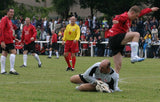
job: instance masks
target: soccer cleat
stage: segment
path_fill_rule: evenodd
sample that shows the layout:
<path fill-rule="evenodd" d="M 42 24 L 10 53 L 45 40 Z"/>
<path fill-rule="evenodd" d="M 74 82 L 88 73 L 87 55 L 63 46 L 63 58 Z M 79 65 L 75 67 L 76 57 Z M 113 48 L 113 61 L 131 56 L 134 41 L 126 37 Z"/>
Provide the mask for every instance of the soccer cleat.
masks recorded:
<path fill-rule="evenodd" d="M 18 75 L 20 74 L 18 73 L 14 70 L 15 71 L 10 71 L 9 74 Z"/>
<path fill-rule="evenodd" d="M 74 89 L 79 90 L 79 86 L 75 86 L 77 87 Z"/>
<path fill-rule="evenodd" d="M 73 68 L 71 68 L 71 71 L 75 71 L 75 69 Z"/>
<path fill-rule="evenodd" d="M 41 68 L 41 65 L 43 64 L 38 64 L 38 67 Z"/>
<path fill-rule="evenodd" d="M 3 75 L 7 75 L 9 73 L 5 72 L 0 73 Z"/>
<path fill-rule="evenodd" d="M 48 56 L 49 60 L 50 59 L 52 58 Z"/>
<path fill-rule="evenodd" d="M 141 58 L 137 56 L 132 58 L 131 59 L 131 63 L 140 62 L 145 60 L 145 58 Z"/>
<path fill-rule="evenodd" d="M 122 92 L 123 90 L 122 91 L 119 87 L 115 89 L 114 92 Z"/>
<path fill-rule="evenodd" d="M 23 65 L 19 67 L 23 68 L 21 67 L 28 67 L 25 65 Z"/>
<path fill-rule="evenodd" d="M 73 68 L 69 67 L 65 70 L 68 71 L 72 69 Z"/>
<path fill-rule="evenodd" d="M 55 59 L 59 59 L 59 57 L 55 57 Z"/>

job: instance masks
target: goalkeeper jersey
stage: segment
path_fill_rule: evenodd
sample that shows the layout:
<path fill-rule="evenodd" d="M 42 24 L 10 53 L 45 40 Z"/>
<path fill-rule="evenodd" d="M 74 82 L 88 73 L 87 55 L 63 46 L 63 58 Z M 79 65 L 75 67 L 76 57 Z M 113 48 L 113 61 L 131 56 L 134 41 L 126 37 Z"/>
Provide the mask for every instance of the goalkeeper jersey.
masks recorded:
<path fill-rule="evenodd" d="M 84 79 L 88 82 L 92 84 L 96 82 L 96 80 L 100 80 L 108 84 L 110 88 L 114 90 L 116 86 L 117 87 L 116 85 L 119 85 L 115 82 L 119 82 L 117 81 L 118 79 L 117 73 L 114 71 L 115 70 L 111 68 L 110 73 L 105 74 L 100 72 L 100 71 L 99 67 L 101 62 L 98 62 L 96 63 L 90 67 L 90 68 L 86 70 L 86 72 L 82 74 Z"/>

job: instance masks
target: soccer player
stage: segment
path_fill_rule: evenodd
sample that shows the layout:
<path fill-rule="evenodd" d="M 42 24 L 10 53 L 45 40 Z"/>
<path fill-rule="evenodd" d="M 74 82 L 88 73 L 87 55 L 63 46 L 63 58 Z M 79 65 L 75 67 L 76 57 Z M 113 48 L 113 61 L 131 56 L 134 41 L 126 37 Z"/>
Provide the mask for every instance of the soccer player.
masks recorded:
<path fill-rule="evenodd" d="M 33 53 L 32 54 L 38 62 L 38 67 L 41 67 L 41 62 L 39 57 L 38 54 L 35 53 L 35 42 L 37 33 L 36 29 L 30 22 L 30 18 L 26 17 L 25 22 L 26 20 L 26 24 L 23 28 L 21 40 L 21 43 L 24 43 L 23 59 L 23 63 L 24 62 L 22 66 L 19 67 L 26 67 L 27 65 L 27 53 L 29 52 Z"/>
<path fill-rule="evenodd" d="M 130 8 L 129 11 L 124 13 L 120 15 L 117 15 L 113 20 L 113 25 L 111 29 L 109 31 L 110 38 L 109 39 L 109 44 L 111 49 L 113 53 L 113 58 L 115 66 L 115 71 L 117 72 L 118 78 L 119 76 L 119 72 L 121 68 L 122 60 L 123 48 L 124 50 L 125 45 L 129 42 L 131 42 L 131 61 L 132 63 L 139 62 L 144 60 L 144 58 L 142 58 L 138 57 L 137 52 L 138 54 L 138 43 L 140 35 L 138 32 L 133 32 L 129 31 L 129 29 L 131 25 L 132 20 L 136 20 L 135 19 L 144 15 L 151 12 L 152 11 L 156 11 L 160 8 L 155 7 L 151 8 L 148 8 L 141 10 L 140 9 L 138 6 L 134 6 Z"/>
<path fill-rule="evenodd" d="M 110 89 L 114 91 L 122 91 L 116 86 L 118 85 L 116 80 L 118 80 L 118 77 L 115 71 L 111 68 L 111 64 L 109 60 L 106 59 L 100 62 L 98 62 L 93 65 L 82 74 L 72 76 L 70 79 L 71 82 L 76 84 L 80 84 L 80 86 L 77 86 L 76 89 L 82 91 L 95 91 L 96 89 L 96 84 L 97 80 L 100 80 L 108 84 Z"/>
<path fill-rule="evenodd" d="M 52 50 L 55 50 L 56 54 L 56 58 L 58 59 L 59 58 L 58 49 L 57 39 L 57 35 L 53 29 L 52 32 L 52 36 L 50 44 L 49 54 L 48 58 L 51 58 L 52 54 Z"/>
<path fill-rule="evenodd" d="M 13 28 L 11 20 L 13 18 L 14 14 L 14 9 L 10 8 L 7 11 L 7 15 L 5 16 L 1 19 L 0 28 L 0 40 L 2 49 L 1 62 L 1 74 L 7 74 L 7 71 L 6 73 L 5 68 L 6 58 L 9 52 L 11 53 L 10 56 L 10 71 L 9 73 L 14 75 L 18 75 L 19 73 L 18 74 L 14 68 L 16 53 L 16 51 L 13 41 L 15 38 L 15 41 L 19 41 L 13 36 Z"/>
<path fill-rule="evenodd" d="M 76 58 L 75 53 L 79 52 L 78 41 L 80 37 L 80 27 L 74 22 L 76 22 L 76 18 L 74 16 L 70 18 L 71 22 L 71 24 L 68 24 L 65 30 L 64 34 L 63 41 L 65 41 L 64 55 L 66 61 L 68 65 L 68 67 L 66 71 L 70 70 L 74 71 L 76 60 Z M 71 53 L 72 59 L 72 67 L 71 67 L 68 55 L 70 53 Z M 64 42 L 62 43 L 63 45 L 64 43 Z"/>

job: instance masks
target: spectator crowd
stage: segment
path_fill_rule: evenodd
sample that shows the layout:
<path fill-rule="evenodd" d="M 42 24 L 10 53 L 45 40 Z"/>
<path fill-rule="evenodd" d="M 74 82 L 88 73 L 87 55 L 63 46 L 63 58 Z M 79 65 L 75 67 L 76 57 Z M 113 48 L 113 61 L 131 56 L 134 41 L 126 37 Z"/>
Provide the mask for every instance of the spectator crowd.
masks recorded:
<path fill-rule="evenodd" d="M 104 17 L 105 18 L 99 19 L 95 16 L 92 18 L 91 16 L 85 17 L 87 18 L 82 18 L 77 15 L 77 13 L 71 13 L 68 17 L 75 16 L 77 19 L 76 24 L 80 26 L 81 32 L 81 36 L 79 42 L 93 42 L 93 48 L 94 56 L 112 56 L 112 52 L 110 49 L 108 44 L 101 44 L 101 42 L 108 42 L 109 38 L 107 31 L 112 27 L 112 19 L 108 20 Z M 146 18 L 141 18 L 136 20 L 132 22 L 132 25 L 130 29 L 131 31 L 135 31 L 140 33 L 139 50 L 139 55 L 144 58 L 144 53 L 147 53 L 147 57 L 154 58 L 158 58 L 160 55 L 159 50 L 160 52 L 160 46 L 158 45 L 160 36 L 160 20 L 158 20 L 154 17 L 150 17 Z M 50 41 L 52 36 L 51 32 L 53 29 L 58 36 L 58 41 L 62 41 L 63 36 L 65 28 L 70 22 L 69 18 L 67 19 L 58 18 L 54 19 L 43 18 L 39 17 L 40 18 L 33 17 L 31 21 L 31 24 L 35 26 L 37 30 L 37 41 Z M 25 25 L 25 20 L 26 19 L 21 16 L 19 17 L 15 17 L 12 21 L 15 32 L 14 33 L 16 38 L 21 39 L 22 30 L 24 25 Z M 89 43 L 81 43 L 80 46 L 80 52 L 77 54 L 80 56 L 90 56 L 91 44 Z M 47 55 L 48 53 L 48 45 L 47 43 L 43 44 L 43 48 L 40 49 L 40 45 L 37 43 L 35 47 L 36 47 L 36 49 L 37 53 Z M 59 45 L 59 52 L 61 56 L 63 53 L 64 46 L 60 44 Z M 129 52 L 130 50 L 130 46 L 129 48 L 128 44 L 124 50 L 125 52 Z"/>

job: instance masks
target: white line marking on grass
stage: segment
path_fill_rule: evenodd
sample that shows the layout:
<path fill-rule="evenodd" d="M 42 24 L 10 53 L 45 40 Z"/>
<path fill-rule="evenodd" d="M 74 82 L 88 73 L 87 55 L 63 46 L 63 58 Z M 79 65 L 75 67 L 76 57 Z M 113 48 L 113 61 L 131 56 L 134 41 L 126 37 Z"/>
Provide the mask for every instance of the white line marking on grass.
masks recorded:
<path fill-rule="evenodd" d="M 9 84 L 44 84 L 57 83 L 64 83 L 64 81 L 25 81 L 21 82 L 0 82 L 0 85 Z"/>
<path fill-rule="evenodd" d="M 123 80 L 132 79 L 151 79 L 160 78 L 160 76 L 148 76 L 146 77 L 133 77 L 121 78 L 120 77 L 119 82 L 124 83 L 135 83 L 133 82 L 128 82 Z"/>

